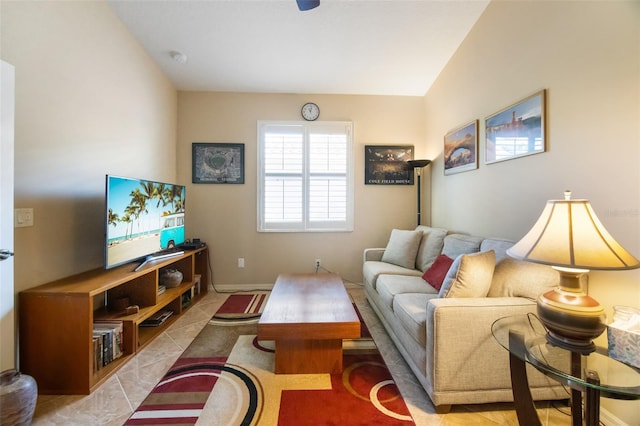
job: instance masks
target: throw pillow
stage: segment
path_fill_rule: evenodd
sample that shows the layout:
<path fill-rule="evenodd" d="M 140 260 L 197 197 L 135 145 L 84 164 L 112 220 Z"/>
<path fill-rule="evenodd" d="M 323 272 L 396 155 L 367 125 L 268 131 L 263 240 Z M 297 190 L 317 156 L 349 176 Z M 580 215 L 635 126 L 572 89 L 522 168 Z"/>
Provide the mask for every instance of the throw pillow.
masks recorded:
<path fill-rule="evenodd" d="M 524 297 L 532 300 L 536 300 L 540 294 L 544 293 L 558 286 L 559 282 L 559 273 L 551 267 L 546 265 L 537 264 L 507 257 L 497 263 L 493 275 L 491 287 L 488 294 L 489 297 Z"/>
<path fill-rule="evenodd" d="M 471 254 L 463 254 L 457 257 L 448 272 L 439 293 L 439 297 L 443 298 L 452 297 L 472 298 L 473 297 L 486 297 L 490 288 L 495 267 L 495 252 L 492 250 L 484 252 L 480 252 Z"/>
<path fill-rule="evenodd" d="M 424 272 L 428 269 L 442 252 L 444 239 L 448 232 L 446 229 L 438 228 L 432 228 L 424 225 L 420 225 L 415 229 L 423 232 L 423 236 L 418 251 L 416 261 L 416 268 Z"/>
<path fill-rule="evenodd" d="M 423 279 L 436 290 L 439 291 L 442 286 L 445 277 L 454 260 L 443 254 L 438 256 L 430 268 L 426 270 L 422 276 Z"/>
<path fill-rule="evenodd" d="M 382 257 L 382 261 L 404 267 L 412 270 L 415 266 L 416 256 L 422 236 L 422 231 L 403 230 L 393 229 L 391 233 L 390 238 Z"/>

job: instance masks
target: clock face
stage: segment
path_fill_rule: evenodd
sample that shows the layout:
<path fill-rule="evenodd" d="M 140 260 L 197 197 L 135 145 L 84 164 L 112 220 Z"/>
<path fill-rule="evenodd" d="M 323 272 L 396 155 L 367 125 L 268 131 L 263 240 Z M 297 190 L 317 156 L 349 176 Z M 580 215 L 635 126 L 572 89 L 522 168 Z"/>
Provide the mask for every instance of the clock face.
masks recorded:
<path fill-rule="evenodd" d="M 302 115 L 305 120 L 310 121 L 316 120 L 319 116 L 320 112 L 319 107 L 314 103 L 307 103 L 303 105 L 301 112 Z"/>

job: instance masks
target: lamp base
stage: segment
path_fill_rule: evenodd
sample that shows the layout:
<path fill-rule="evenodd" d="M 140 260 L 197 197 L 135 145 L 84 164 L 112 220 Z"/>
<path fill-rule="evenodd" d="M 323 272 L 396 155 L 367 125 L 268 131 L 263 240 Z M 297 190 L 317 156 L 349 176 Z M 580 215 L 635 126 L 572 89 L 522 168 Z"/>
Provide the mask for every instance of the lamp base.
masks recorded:
<path fill-rule="evenodd" d="M 585 341 L 571 339 L 555 334 L 554 332 L 548 331 L 546 337 L 548 343 L 554 346 L 569 350 L 569 351 L 574 352 L 586 355 L 591 353 L 595 351 L 596 349 L 595 343 L 591 340 Z"/>
<path fill-rule="evenodd" d="M 551 343 L 577 352 L 588 353 L 596 349 L 592 340 L 599 336 L 606 328 L 605 322 L 606 318 L 604 310 L 597 301 L 582 291 L 580 282 L 587 279 L 586 270 L 571 270 L 564 268 L 556 268 L 560 274 L 560 287 L 543 294 L 538 298 L 537 307 L 538 315 L 548 331 L 547 339 Z"/>

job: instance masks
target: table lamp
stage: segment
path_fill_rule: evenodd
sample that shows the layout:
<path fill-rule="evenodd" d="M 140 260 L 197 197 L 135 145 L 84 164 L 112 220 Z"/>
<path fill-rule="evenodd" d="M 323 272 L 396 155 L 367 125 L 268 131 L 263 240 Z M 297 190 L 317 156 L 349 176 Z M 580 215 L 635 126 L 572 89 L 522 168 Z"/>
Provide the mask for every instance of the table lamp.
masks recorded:
<path fill-rule="evenodd" d="M 415 170 L 417 171 L 417 225 L 419 226 L 421 223 L 421 170 L 429 164 L 431 163 L 431 160 L 422 159 L 424 160 L 411 160 L 407 161 L 408 165 L 412 172 Z"/>
<path fill-rule="evenodd" d="M 600 335 L 606 327 L 604 310 L 598 302 L 583 291 L 582 285 L 588 283 L 588 270 L 626 270 L 640 267 L 640 262 L 620 245 L 607 231 L 597 217 L 588 200 L 572 200 L 570 191 L 565 191 L 565 200 L 550 200 L 531 230 L 519 241 L 507 250 L 507 255 L 530 262 L 550 265 L 560 273 L 560 286 L 538 297 L 537 306 L 538 317 L 548 330 L 547 339 L 552 344 L 583 353 L 589 353 L 596 349 L 592 340 Z"/>

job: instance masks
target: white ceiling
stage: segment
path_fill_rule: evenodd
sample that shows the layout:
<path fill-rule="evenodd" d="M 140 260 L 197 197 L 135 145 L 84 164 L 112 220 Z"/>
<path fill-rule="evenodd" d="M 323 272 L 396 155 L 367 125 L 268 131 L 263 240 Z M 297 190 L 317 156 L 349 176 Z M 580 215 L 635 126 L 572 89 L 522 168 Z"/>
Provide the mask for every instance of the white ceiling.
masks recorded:
<path fill-rule="evenodd" d="M 178 90 L 197 91 L 395 95 L 423 96 L 484 10 L 490 0 L 322 0 L 318 8 L 303 12 L 298 10 L 295 0 L 108 0 L 120 18 L 152 58 L 159 64 Z M 171 59 L 170 51 L 178 51 L 187 55 L 187 64 L 180 64 Z"/>

